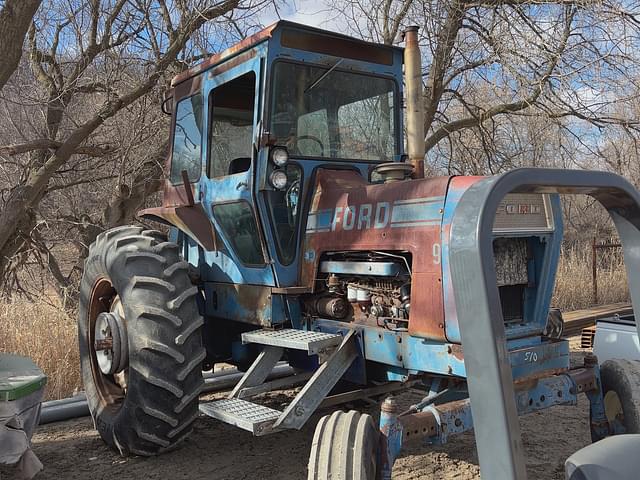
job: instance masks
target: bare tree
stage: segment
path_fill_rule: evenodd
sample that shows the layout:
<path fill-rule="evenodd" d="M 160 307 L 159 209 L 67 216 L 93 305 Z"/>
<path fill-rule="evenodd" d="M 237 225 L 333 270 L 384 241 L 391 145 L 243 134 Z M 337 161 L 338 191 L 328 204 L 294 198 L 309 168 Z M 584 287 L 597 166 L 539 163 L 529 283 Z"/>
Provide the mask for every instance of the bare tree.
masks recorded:
<path fill-rule="evenodd" d="M 417 24 L 421 26 L 424 57 L 425 136 L 430 166 L 436 170 L 464 173 L 484 173 L 512 167 L 527 162 L 524 155 L 515 155 L 512 146 L 500 138 L 519 136 L 518 128 L 525 127 L 531 119 L 542 119 L 557 131 L 546 130 L 551 137 L 562 136 L 564 144 L 573 146 L 577 140 L 588 151 L 590 140 L 584 133 L 623 129 L 626 135 L 637 136 L 640 122 L 630 107 L 638 97 L 638 67 L 640 63 L 637 46 L 640 23 L 640 6 L 633 2 L 574 0 L 450 0 L 445 2 L 424 0 L 347 1 L 335 0 L 334 5 L 348 21 L 347 26 L 354 32 L 390 44 L 396 41 L 403 26 Z M 459 162 L 460 152 L 468 151 L 471 144 L 476 165 Z M 539 159 L 538 165 L 545 165 L 547 157 Z"/>
<path fill-rule="evenodd" d="M 26 34 L 33 17 L 43 0 L 5 0 L 0 11 L 0 56 L 3 60 L 0 63 L 0 91 L 17 67 L 22 56 L 23 45 Z"/>
<path fill-rule="evenodd" d="M 45 0 L 45 4 L 29 29 L 27 40 L 28 65 L 5 90 L 0 105 L 8 115 L 4 118 L 7 128 L 0 139 L 0 156 L 4 157 L 0 173 L 0 276 L 6 289 L 18 289 L 18 273 L 32 262 L 38 262 L 46 267 L 62 295 L 75 286 L 89 243 L 104 229 L 132 221 L 134 213 L 159 187 L 162 174 L 161 167 L 167 147 L 168 119 L 159 114 L 160 97 L 171 76 L 224 43 L 213 46 L 206 39 L 214 33 L 217 40 L 230 32 L 229 19 L 236 18 L 236 26 L 247 20 L 249 12 L 256 12 L 270 4 L 270 0 L 176 0 L 69 0 L 65 1 Z M 75 252 L 68 254 L 69 245 L 75 245 Z"/>

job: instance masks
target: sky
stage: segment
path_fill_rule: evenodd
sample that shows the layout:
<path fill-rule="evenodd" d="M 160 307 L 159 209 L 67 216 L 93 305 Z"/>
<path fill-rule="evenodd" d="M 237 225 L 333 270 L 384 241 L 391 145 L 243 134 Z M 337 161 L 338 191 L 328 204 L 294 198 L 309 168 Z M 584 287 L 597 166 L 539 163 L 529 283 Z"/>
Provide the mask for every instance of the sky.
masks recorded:
<path fill-rule="evenodd" d="M 334 18 L 336 13 L 329 13 L 329 2 L 325 0 L 295 0 L 292 2 L 288 2 L 278 9 L 281 19 L 331 30 L 335 30 L 338 26 L 338 21 Z M 262 21 L 263 25 L 268 25 L 278 20 L 277 14 L 273 11 L 265 15 Z"/>

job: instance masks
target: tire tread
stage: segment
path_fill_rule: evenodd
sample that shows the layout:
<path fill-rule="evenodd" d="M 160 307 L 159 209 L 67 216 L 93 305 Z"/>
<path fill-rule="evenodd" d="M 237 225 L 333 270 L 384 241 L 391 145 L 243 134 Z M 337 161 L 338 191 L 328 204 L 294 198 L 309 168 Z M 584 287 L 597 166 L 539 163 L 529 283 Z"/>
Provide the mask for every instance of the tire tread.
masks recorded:
<path fill-rule="evenodd" d="M 87 264 L 81 283 L 80 315 L 78 320 L 82 371 L 90 409 L 99 432 L 105 442 L 124 455 L 130 454 L 150 456 L 170 450 L 187 437 L 199 415 L 198 400 L 203 384 L 200 366 L 206 355 L 200 335 L 203 324 L 196 299 L 198 290 L 191 282 L 189 275 L 189 264 L 180 257 L 178 246 L 166 240 L 166 236 L 160 232 L 136 226 L 124 226 L 100 233 L 89 249 Z M 126 396 L 116 409 L 102 408 L 91 371 L 90 347 L 86 341 L 88 304 L 94 283 L 102 277 L 108 278 L 120 296 L 125 312 L 129 337 L 129 372 Z"/>

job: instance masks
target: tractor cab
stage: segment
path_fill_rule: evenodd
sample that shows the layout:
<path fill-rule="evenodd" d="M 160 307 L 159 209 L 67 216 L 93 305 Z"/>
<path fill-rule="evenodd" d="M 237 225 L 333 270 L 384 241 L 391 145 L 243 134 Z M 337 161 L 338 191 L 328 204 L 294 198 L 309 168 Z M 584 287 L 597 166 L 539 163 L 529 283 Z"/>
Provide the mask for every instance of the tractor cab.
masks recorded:
<path fill-rule="evenodd" d="M 375 330 L 390 324 L 412 335 L 408 342 L 437 341 L 436 351 L 449 342 L 460 345 L 461 337 L 451 285 L 449 231 L 458 200 L 480 177 L 437 177 L 419 179 L 424 155 L 423 119 L 414 115 L 421 100 L 421 72 L 416 28 L 406 31 L 406 49 L 371 43 L 282 20 L 174 78 L 165 107 L 172 112 L 171 152 L 168 159 L 163 206 L 143 211 L 141 216 L 169 224 L 182 255 L 198 273 L 202 311 L 215 335 L 204 334 L 211 361 L 251 362 L 252 355 L 240 341 L 240 334 L 257 326 L 309 328 L 303 324 L 311 318 L 315 329 L 335 331 L 334 320 L 341 326 L 358 324 Z M 560 204 L 547 196 L 523 194 L 501 204 L 493 233 L 503 315 L 510 339 L 520 339 L 518 345 L 538 344 L 546 321 L 561 233 Z M 463 360 L 454 356 L 431 371 L 464 374 Z M 417 356 L 398 355 L 404 360 L 394 362 L 404 377 L 407 370 L 423 370 Z M 389 347 L 386 340 L 367 349 L 368 360 L 384 363 Z M 403 146 L 403 71 L 406 77 L 408 163 Z M 411 300 L 411 290 L 428 293 Z M 361 370 L 358 382 L 367 381 Z M 396 374 L 385 371 L 385 380 Z"/>
<path fill-rule="evenodd" d="M 296 24 L 280 21 L 175 78 L 165 107 L 173 111 L 172 145 L 162 207 L 145 211 L 143 215 L 178 227 L 184 236 L 185 257 L 200 269 L 203 281 L 222 282 L 261 297 L 256 286 L 293 287 L 298 283 L 302 215 L 309 207 L 304 201 L 317 170 L 326 168 L 352 170 L 368 180 L 375 164 L 397 161 L 402 153 L 402 48 L 374 44 Z M 237 304 L 237 313 L 246 309 Z M 184 208 L 197 203 L 197 208 Z M 255 310 L 255 304 L 245 310 Z"/>

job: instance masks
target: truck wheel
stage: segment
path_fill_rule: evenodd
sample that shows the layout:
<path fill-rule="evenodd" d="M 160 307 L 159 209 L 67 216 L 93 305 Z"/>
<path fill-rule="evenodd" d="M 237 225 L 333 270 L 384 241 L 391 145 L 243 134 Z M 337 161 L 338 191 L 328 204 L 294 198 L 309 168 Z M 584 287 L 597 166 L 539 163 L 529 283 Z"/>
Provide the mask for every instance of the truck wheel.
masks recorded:
<path fill-rule="evenodd" d="M 636 361 L 616 359 L 604 361 L 600 369 L 605 411 L 606 416 L 610 426 L 611 432 L 617 434 L 621 433 L 634 434 L 640 433 L 640 362 Z"/>
<path fill-rule="evenodd" d="M 123 455 L 132 454 L 147 456 L 155 455 L 172 448 L 187 436 L 198 413 L 198 399 L 203 383 L 201 364 L 205 358 L 201 335 L 202 320 L 196 302 L 197 288 L 191 284 L 188 274 L 188 264 L 180 259 L 177 245 L 168 242 L 162 233 L 131 226 L 109 230 L 99 235 L 90 248 L 81 283 L 78 325 L 82 377 L 89 407 L 95 425 L 104 441 Z"/>
<path fill-rule="evenodd" d="M 337 411 L 321 418 L 315 430 L 308 467 L 308 480 L 324 480 L 329 479 L 352 480 L 374 480 L 376 476 L 377 454 L 379 439 L 379 433 L 371 416 L 354 411 L 345 412 Z"/>

